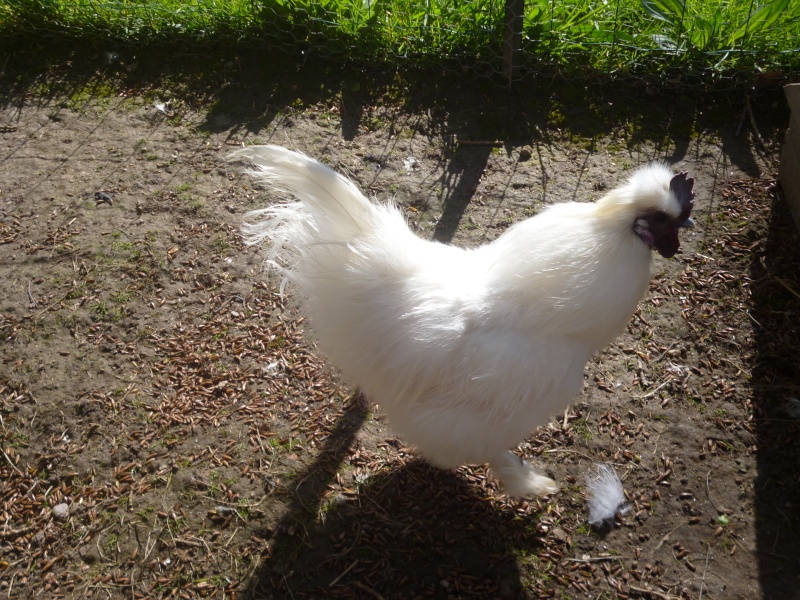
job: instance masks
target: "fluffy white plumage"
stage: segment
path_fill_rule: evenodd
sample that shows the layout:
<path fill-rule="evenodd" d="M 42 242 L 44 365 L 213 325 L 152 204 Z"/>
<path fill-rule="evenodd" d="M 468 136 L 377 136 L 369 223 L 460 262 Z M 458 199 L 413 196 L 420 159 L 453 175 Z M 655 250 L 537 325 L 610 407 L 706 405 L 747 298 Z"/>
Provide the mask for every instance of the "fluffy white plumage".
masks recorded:
<path fill-rule="evenodd" d="M 671 228 L 660 246 L 660 225 L 650 218 L 657 213 L 674 226 L 688 218 L 685 186 L 672 189 L 673 174 L 663 164 L 653 164 L 636 172 L 627 183 L 595 203 L 558 204 L 510 228 L 494 242 L 469 250 L 421 239 L 409 229 L 400 210 L 391 205 L 372 205 L 349 180 L 305 155 L 275 146 L 251 146 L 235 152 L 232 158 L 246 159 L 256 167 L 250 173 L 269 187 L 299 200 L 252 212 L 243 230 L 250 243 L 270 242 L 269 263 L 297 288 L 323 351 L 344 375 L 385 411 L 393 428 L 431 462 L 445 468 L 488 461 L 510 495 L 545 495 L 557 489 L 554 482 L 508 451 L 551 416 L 562 411 L 582 388 L 584 363 L 623 329 L 646 290 L 650 277 L 651 247 L 674 254 Z"/>
<path fill-rule="evenodd" d="M 595 470 L 587 478 L 587 502 L 589 509 L 589 522 L 592 526 L 601 527 L 613 520 L 618 511 L 623 510 L 626 504 L 622 482 L 612 466 L 605 464 L 597 464 Z"/>

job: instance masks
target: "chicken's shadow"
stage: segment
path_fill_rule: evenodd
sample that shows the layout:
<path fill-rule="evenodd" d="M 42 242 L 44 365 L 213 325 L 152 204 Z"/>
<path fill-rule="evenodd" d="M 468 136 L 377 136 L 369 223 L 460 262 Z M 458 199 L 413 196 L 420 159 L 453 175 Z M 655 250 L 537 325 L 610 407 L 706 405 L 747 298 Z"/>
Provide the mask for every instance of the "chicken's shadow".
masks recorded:
<path fill-rule="evenodd" d="M 492 502 L 478 483 L 470 483 L 464 474 L 440 470 L 417 458 L 399 466 L 377 467 L 378 473 L 362 480 L 357 450 L 351 460 L 354 467 L 353 487 L 330 486 L 361 421 L 356 408 L 343 417 L 336 432 L 328 438 L 333 451 L 324 448 L 306 472 L 299 474 L 285 516 L 273 532 L 268 532 L 269 555 L 248 583 L 246 598 L 374 597 L 393 598 L 473 596 L 482 597 L 516 598 L 522 595 L 517 555 L 536 553 L 542 544 L 537 540 L 536 521 L 531 505 Z"/>

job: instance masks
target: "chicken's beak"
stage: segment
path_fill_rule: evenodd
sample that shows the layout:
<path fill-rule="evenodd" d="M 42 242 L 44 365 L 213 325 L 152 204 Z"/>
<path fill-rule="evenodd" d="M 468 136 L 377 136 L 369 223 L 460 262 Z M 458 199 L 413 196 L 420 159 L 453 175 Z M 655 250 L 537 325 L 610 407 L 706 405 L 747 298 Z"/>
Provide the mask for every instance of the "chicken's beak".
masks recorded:
<path fill-rule="evenodd" d="M 690 217 L 689 216 L 684 222 L 679 225 L 679 227 L 684 228 L 694 228 L 695 224 L 694 220 Z"/>

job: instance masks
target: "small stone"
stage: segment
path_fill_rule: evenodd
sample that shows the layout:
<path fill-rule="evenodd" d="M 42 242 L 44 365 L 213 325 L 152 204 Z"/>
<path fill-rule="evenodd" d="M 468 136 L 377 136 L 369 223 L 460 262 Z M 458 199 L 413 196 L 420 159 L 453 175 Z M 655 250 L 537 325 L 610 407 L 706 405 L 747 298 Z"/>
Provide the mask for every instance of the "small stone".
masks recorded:
<path fill-rule="evenodd" d="M 65 503 L 61 503 L 56 505 L 52 508 L 52 512 L 53 516 L 56 520 L 65 520 L 69 518 L 70 512 L 69 505 Z"/>
<path fill-rule="evenodd" d="M 526 145 L 521 148 L 519 154 L 519 161 L 524 162 L 530 160 L 532 157 L 532 148 Z"/>

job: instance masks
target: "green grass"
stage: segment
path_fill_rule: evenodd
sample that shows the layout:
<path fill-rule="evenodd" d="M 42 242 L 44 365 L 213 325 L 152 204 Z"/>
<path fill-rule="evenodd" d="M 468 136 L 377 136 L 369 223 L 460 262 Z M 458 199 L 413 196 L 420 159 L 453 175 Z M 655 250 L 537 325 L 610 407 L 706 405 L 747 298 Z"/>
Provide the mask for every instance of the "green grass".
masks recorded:
<path fill-rule="evenodd" d="M 463 65 L 484 65 L 487 70 L 498 69 L 502 55 L 504 0 L 197 0 L 185 2 L 180 0 L 7 0 L 0 4 L 0 36 L 80 39 L 95 44 L 185 44 L 235 46 L 247 45 L 292 52 L 304 51 L 335 61 L 438 63 L 455 61 Z M 644 72 L 690 68 L 700 72 L 740 69 L 796 69 L 800 64 L 800 0 L 574 0 L 527 0 L 524 18 L 523 54 L 529 63 L 556 65 L 563 69 L 588 67 L 604 72 Z"/>

